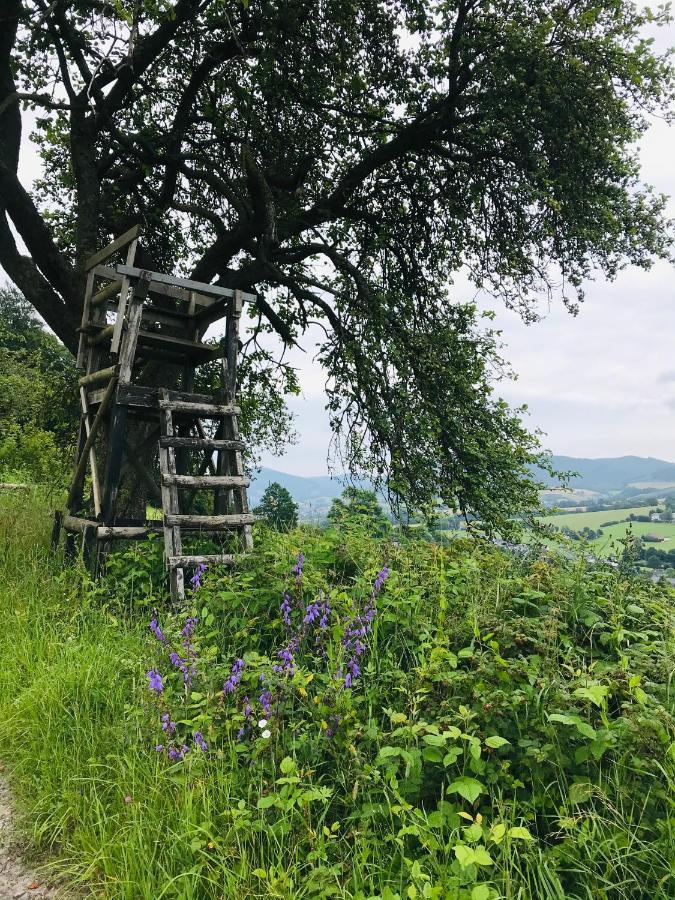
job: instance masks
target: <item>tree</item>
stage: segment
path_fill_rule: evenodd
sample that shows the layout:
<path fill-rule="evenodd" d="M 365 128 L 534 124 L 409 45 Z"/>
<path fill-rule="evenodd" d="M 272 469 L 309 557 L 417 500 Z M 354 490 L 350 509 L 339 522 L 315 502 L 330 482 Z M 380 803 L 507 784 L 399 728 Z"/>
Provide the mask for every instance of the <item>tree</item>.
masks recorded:
<path fill-rule="evenodd" d="M 302 0 L 175 0 L 162 3 L 4 0 L 0 21 L 0 264 L 68 347 L 75 347 L 85 260 L 97 247 L 139 220 L 146 225 L 146 263 L 256 293 L 246 352 L 259 348 L 258 336 L 274 332 L 285 347 L 297 341 L 313 320 L 326 331 L 320 357 L 326 367 L 332 424 L 349 468 L 386 483 L 414 509 L 438 494 L 449 506 L 507 530 L 516 511 L 536 505 L 538 485 L 530 465 L 542 461 L 538 439 L 493 392 L 493 382 L 508 372 L 499 353 L 499 338 L 451 288 L 458 271 L 531 321 L 538 296 L 560 295 L 573 311 L 583 296 L 582 281 L 596 269 L 611 278 L 628 263 L 644 266 L 668 253 L 669 233 L 663 219 L 664 200 L 640 185 L 635 143 L 650 112 L 666 108 L 672 96 L 671 69 L 644 37 L 644 25 L 669 21 L 666 11 L 650 12 L 627 0 L 601 4 L 594 0 L 365 0 L 358 4 L 312 4 Z M 22 107 L 38 110 L 36 133 L 47 173 L 31 194 L 17 177 Z M 27 245 L 28 255 L 20 253 L 9 222 Z M 266 356 L 254 365 L 274 371 Z M 283 376 L 270 389 L 282 390 Z"/>
<path fill-rule="evenodd" d="M 288 530 L 297 526 L 298 520 L 298 504 L 294 502 L 293 498 L 289 491 L 277 482 L 273 482 L 268 485 L 263 494 L 259 505 L 254 508 L 254 513 L 264 519 L 273 528 L 277 530 Z"/>
<path fill-rule="evenodd" d="M 73 357 L 54 336 L 45 331 L 29 303 L 16 291 L 0 290 L 0 473 L 15 474 L 33 481 L 58 481 L 63 479 L 66 466 L 70 464 L 70 453 L 78 416 L 77 393 L 77 374 Z"/>
<path fill-rule="evenodd" d="M 341 498 L 334 498 L 327 516 L 328 521 L 334 525 L 343 525 L 351 521 L 356 523 L 368 529 L 370 533 L 381 537 L 387 535 L 391 529 L 391 525 L 374 491 L 348 486 L 343 492 Z"/>

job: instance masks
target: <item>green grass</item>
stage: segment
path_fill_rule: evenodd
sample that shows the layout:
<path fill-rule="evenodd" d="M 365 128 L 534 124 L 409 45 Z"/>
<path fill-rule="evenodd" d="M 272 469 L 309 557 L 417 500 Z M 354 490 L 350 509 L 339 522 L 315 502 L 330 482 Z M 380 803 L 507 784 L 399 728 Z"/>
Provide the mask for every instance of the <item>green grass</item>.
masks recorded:
<path fill-rule="evenodd" d="M 350 527 L 333 534 L 307 528 L 281 535 L 257 532 L 254 556 L 235 574 L 208 573 L 197 597 L 199 672 L 189 691 L 146 626 L 155 605 L 167 635 L 180 646 L 182 619 L 165 609 L 159 546 L 132 549 L 112 562 L 109 578 L 93 586 L 78 568 L 64 568 L 46 547 L 50 523 L 41 502 L 2 497 L 0 505 L 0 752 L 19 799 L 23 825 L 34 849 L 51 849 L 54 866 L 93 895 L 123 900 L 281 898 L 514 900 L 671 898 L 675 896 L 674 594 L 664 587 L 577 560 L 512 560 L 488 545 L 461 540 L 444 549 L 423 542 L 390 546 Z M 290 570 L 299 549 L 307 552 L 301 597 L 328 597 L 333 611 L 322 654 L 311 639 L 298 648 L 295 678 L 268 681 L 279 693 L 266 740 L 256 727 L 240 742 L 241 701 L 219 693 L 236 657 L 248 660 L 239 692 L 257 697 L 259 679 L 287 638 L 278 610 L 283 588 L 299 599 Z M 386 556 L 391 569 L 362 658 L 362 676 L 350 692 L 336 687 L 334 664 L 342 649 L 342 620 L 369 597 L 373 576 Z M 194 751 L 174 766 L 152 748 L 161 737 L 159 714 L 168 708 L 185 737 L 198 725 L 209 741 L 209 755 Z M 156 702 L 148 692 L 145 671 L 161 669 L 167 688 Z M 325 723 L 335 713 L 340 718 L 334 738 L 327 737 Z"/>
<path fill-rule="evenodd" d="M 632 508 L 579 513 L 563 513 L 542 517 L 540 521 L 544 524 L 553 525 L 560 528 L 565 526 L 577 531 L 586 527 L 596 530 L 605 522 L 626 519 L 632 514 L 637 515 L 647 515 L 652 507 L 632 507 Z"/>

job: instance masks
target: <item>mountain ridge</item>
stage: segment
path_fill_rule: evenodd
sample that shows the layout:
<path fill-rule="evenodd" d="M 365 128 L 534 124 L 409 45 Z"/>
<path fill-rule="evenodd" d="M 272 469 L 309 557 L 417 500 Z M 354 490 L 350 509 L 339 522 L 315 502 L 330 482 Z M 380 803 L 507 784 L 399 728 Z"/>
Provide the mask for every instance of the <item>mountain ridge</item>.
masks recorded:
<path fill-rule="evenodd" d="M 635 484 L 657 484 L 672 483 L 675 487 L 675 463 L 652 457 L 627 456 L 591 458 L 552 455 L 552 467 L 558 471 L 576 471 L 579 475 L 570 480 L 570 487 L 593 491 L 604 494 L 623 491 Z M 273 482 L 278 482 L 287 489 L 298 503 L 311 506 L 313 501 L 319 501 L 318 506 L 324 507 L 327 501 L 340 495 L 348 481 L 347 476 L 300 476 L 265 467 L 254 474 L 249 494 L 251 505 L 258 503 L 266 487 Z M 536 473 L 546 487 L 555 488 L 560 482 L 539 469 Z M 370 488 L 369 482 L 356 480 L 356 485 Z"/>

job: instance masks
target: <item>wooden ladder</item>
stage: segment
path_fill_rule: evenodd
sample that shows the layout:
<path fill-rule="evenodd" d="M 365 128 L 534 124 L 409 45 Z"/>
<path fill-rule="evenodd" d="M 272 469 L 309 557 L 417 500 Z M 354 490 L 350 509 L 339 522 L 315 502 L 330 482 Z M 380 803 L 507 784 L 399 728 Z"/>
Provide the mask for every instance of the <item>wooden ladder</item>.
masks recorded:
<path fill-rule="evenodd" d="M 240 439 L 238 423 L 239 408 L 229 403 L 211 404 L 170 399 L 170 392 L 163 389 L 160 393 L 160 433 L 159 452 L 165 549 L 165 562 L 170 574 L 171 595 L 174 602 L 185 597 L 185 568 L 195 568 L 201 565 L 233 565 L 236 558 L 235 554 L 187 555 L 183 554 L 183 531 L 209 533 L 236 533 L 243 549 L 248 551 L 252 546 L 251 526 L 256 518 L 249 512 L 246 490 L 251 480 L 244 475 L 242 454 L 245 445 Z M 193 490 L 207 489 L 214 490 L 214 515 L 183 514 L 180 510 L 179 492 L 185 489 Z M 213 454 L 217 451 L 219 463 L 216 474 L 177 475 L 176 451 L 205 451 L 207 468 L 213 468 Z M 191 423 L 201 436 L 176 435 L 174 417 Z M 219 421 L 218 437 L 211 438 L 204 436 L 203 418 Z M 223 511 L 234 508 L 234 512 Z"/>

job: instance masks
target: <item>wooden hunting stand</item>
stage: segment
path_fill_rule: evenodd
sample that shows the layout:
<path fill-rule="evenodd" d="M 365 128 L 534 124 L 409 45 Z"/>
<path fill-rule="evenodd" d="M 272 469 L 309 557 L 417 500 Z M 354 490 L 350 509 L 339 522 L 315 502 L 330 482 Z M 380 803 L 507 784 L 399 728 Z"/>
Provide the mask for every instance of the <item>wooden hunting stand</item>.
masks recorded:
<path fill-rule="evenodd" d="M 233 564 L 238 553 L 252 547 L 251 525 L 255 518 L 249 513 L 242 456 L 245 446 L 240 437 L 236 401 L 238 332 L 243 300 L 254 297 L 235 290 L 179 278 L 134 267 L 141 229 L 137 225 L 90 258 L 86 266 L 87 277 L 77 363 L 83 374 L 79 381 L 81 416 L 75 466 L 67 502 L 67 513 L 55 513 L 53 544 L 57 546 L 62 527 L 67 532 L 66 549 L 73 553 L 77 534 L 81 535 L 83 557 L 96 572 L 112 540 L 142 538 L 153 532 L 162 532 L 173 600 L 184 598 L 184 569 L 204 564 Z M 193 393 L 196 367 L 217 359 L 220 384 L 216 395 Z M 221 543 L 220 552 L 203 555 L 184 552 L 183 535 L 193 542 L 202 537 Z M 226 323 L 223 347 L 201 342 L 209 325 L 224 318 Z M 148 519 L 145 504 L 147 497 L 162 508 L 163 521 Z M 141 508 L 141 514 L 126 516 L 117 511 L 123 498 Z M 84 502 L 84 482 L 88 468 L 91 476 L 91 498 Z M 202 514 L 193 514 L 195 499 L 201 499 Z"/>

